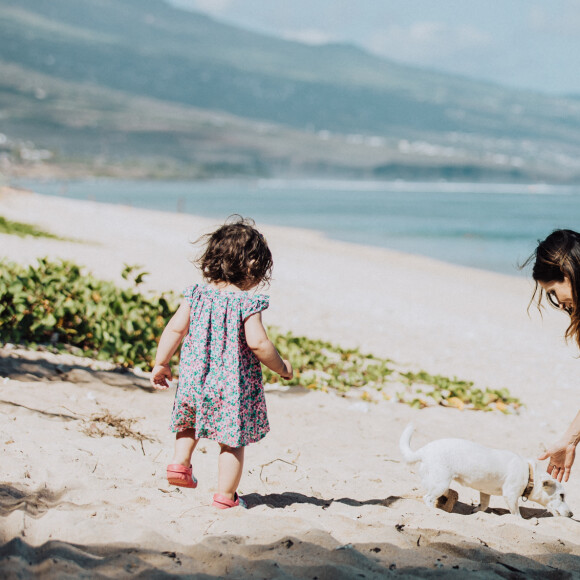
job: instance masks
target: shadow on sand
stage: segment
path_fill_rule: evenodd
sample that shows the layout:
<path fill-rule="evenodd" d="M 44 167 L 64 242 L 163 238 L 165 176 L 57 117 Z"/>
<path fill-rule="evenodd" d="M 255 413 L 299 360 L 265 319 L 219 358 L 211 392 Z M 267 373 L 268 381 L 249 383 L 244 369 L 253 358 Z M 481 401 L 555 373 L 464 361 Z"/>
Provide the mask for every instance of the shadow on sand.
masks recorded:
<path fill-rule="evenodd" d="M 29 516 L 36 518 L 41 517 L 49 510 L 59 504 L 61 499 L 65 492 L 63 491 L 52 491 L 45 487 L 37 490 L 22 489 L 6 484 L 0 484 L 0 516 L 4 517 L 17 510 L 21 510 Z"/>
<path fill-rule="evenodd" d="M 357 500 L 349 498 L 329 499 L 324 499 L 295 492 L 286 492 L 279 494 L 271 494 L 263 495 L 255 493 L 244 495 L 243 500 L 247 503 L 248 510 L 261 505 L 266 505 L 269 507 L 282 509 L 290 506 L 294 504 L 309 504 L 326 509 L 333 503 L 342 503 L 354 507 L 360 507 L 366 505 L 380 505 L 386 507 L 390 507 L 402 498 L 393 496 L 384 499 Z"/>
<path fill-rule="evenodd" d="M 310 496 L 295 492 L 283 492 L 285 493 L 264 495 L 253 493 L 242 496 L 249 510 L 261 505 L 277 509 L 282 509 L 297 504 L 309 504 L 326 509 L 333 503 L 341 503 L 353 507 L 359 507 L 367 505 L 383 506 L 389 508 L 405 498 L 394 496 L 378 499 L 358 500 L 350 498 L 337 498 L 327 499 Z M 523 519 L 553 517 L 551 513 L 542 508 L 532 508 L 520 506 L 520 511 Z M 457 501 L 453 508 L 452 513 L 468 516 L 474 514 L 475 506 Z M 501 516 L 510 514 L 509 510 L 500 508 L 488 508 L 487 513 L 492 513 Z"/>
<path fill-rule="evenodd" d="M 537 508 L 525 507 L 520 505 L 520 513 L 524 519 L 539 518 L 550 518 L 554 516 L 547 510 L 543 508 Z M 474 512 L 476 506 L 475 506 L 457 501 L 451 513 L 455 513 L 463 515 L 472 515 Z M 510 513 L 509 509 L 497 508 L 488 508 L 485 512 L 501 516 L 509 515 Z"/>
<path fill-rule="evenodd" d="M 20 357 L 10 351 L 0 351 L 0 376 L 7 377 L 12 380 L 29 382 L 40 381 L 54 381 L 80 383 L 101 382 L 110 386 L 126 388 L 138 388 L 145 391 L 154 392 L 148 380 L 120 367 L 114 370 L 95 370 L 83 365 L 67 364 L 57 364 L 42 359 L 34 360 Z"/>
<path fill-rule="evenodd" d="M 212 536 L 193 546 L 176 546 L 166 550 L 124 545 L 100 545 L 86 546 L 53 540 L 35 548 L 19 537 L 0 546 L 0 573 L 7 578 L 51 577 L 116 578 L 152 578 L 158 579 L 193 578 L 198 580 L 219 578 L 230 579 L 294 578 L 311 580 L 364 578 L 368 580 L 378 580 L 388 577 L 421 578 L 456 578 L 497 579 L 502 578 L 517 579 L 560 580 L 577 577 L 571 570 L 579 570 L 580 557 L 561 553 L 554 560 L 554 554 L 539 554 L 533 559 L 516 554 L 503 553 L 483 545 L 475 545 L 458 536 L 447 535 L 430 538 L 424 530 L 419 541 L 411 536 L 408 549 L 385 543 L 340 545 L 329 533 L 311 530 L 302 538 L 288 536 L 265 545 L 247 544 L 245 539 L 237 536 Z"/>

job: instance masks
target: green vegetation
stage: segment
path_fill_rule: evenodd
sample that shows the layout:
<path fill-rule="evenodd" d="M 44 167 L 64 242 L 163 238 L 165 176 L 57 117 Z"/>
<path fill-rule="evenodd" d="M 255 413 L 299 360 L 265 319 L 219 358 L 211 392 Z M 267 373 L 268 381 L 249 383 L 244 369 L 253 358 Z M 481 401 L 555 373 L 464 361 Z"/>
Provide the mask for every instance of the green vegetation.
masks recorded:
<path fill-rule="evenodd" d="M 55 235 L 37 228 L 36 226 L 24 223 L 11 221 L 1 216 L 0 217 L 0 233 L 16 235 L 22 237 L 30 236 L 37 237 L 42 237 L 54 239 L 62 239 Z"/>
<path fill-rule="evenodd" d="M 175 308 L 174 300 L 168 295 L 147 296 L 137 290 L 145 274 L 127 265 L 122 276 L 133 283 L 133 288 L 121 289 L 111 282 L 96 279 L 92 275 L 83 273 L 80 267 L 70 262 L 40 259 L 35 266 L 25 267 L 8 261 L 0 261 L 0 340 L 27 345 L 48 344 L 81 355 L 114 362 L 126 367 L 149 368 L 155 355 L 156 341 Z"/>
<path fill-rule="evenodd" d="M 492 390 L 486 387 L 485 391 L 475 387 L 473 382 L 454 379 L 438 375 L 432 375 L 424 371 L 417 373 L 401 373 L 401 377 L 406 380 L 406 391 L 397 394 L 397 398 L 402 402 L 407 403 L 416 408 L 423 408 L 428 406 L 439 405 L 449 406 L 461 409 L 487 410 L 496 409 L 505 412 L 518 409 L 522 403 L 516 398 L 512 397 L 507 389 Z"/>
<path fill-rule="evenodd" d="M 147 274 L 135 266 L 126 266 L 121 275 L 131 284 L 129 288 L 120 288 L 111 282 L 96 279 L 73 263 L 40 259 L 35 266 L 26 267 L 0 260 L 0 341 L 29 345 L 46 344 L 81 355 L 110 361 L 126 367 L 150 368 L 155 355 L 156 345 L 163 329 L 177 307 L 177 298 L 174 294 L 146 295 L 138 290 Z M 393 361 L 362 353 L 357 349 L 345 349 L 327 342 L 282 332 L 273 326 L 267 330 L 278 350 L 293 363 L 296 377 L 284 383 L 315 390 L 345 394 L 354 390 L 365 401 L 391 400 L 405 403 L 417 408 L 440 405 L 461 409 L 515 411 L 521 406 L 520 401 L 510 396 L 507 389 L 495 390 L 475 388 L 473 383 L 431 374 L 423 371 L 417 373 L 399 370 Z M 264 379 L 267 384 L 280 382 L 279 376 L 264 368 Z"/>
<path fill-rule="evenodd" d="M 305 337 L 295 336 L 290 332 L 284 334 L 274 327 L 269 327 L 268 332 L 269 336 L 279 351 L 283 356 L 291 361 L 295 370 L 295 377 L 289 381 L 284 382 L 289 385 L 297 385 L 311 389 L 327 391 L 331 389 L 341 392 L 346 392 L 351 388 L 370 387 L 381 390 L 394 370 L 390 368 L 388 359 L 380 359 L 370 355 L 361 354 L 358 349 L 343 349 L 330 343 Z M 268 369 L 264 369 L 264 379 L 266 383 L 276 383 L 280 378 Z"/>
<path fill-rule="evenodd" d="M 345 349 L 327 342 L 296 336 L 289 332 L 284 334 L 275 328 L 269 328 L 268 333 L 279 351 L 292 362 L 295 370 L 295 377 L 284 384 L 301 386 L 305 388 L 327 392 L 331 390 L 343 394 L 353 388 L 359 389 L 363 400 L 370 402 L 376 402 L 381 399 L 393 400 L 418 408 L 439 405 L 461 409 L 482 410 L 497 410 L 507 413 L 516 411 L 522 404 L 517 398 L 512 397 L 507 389 L 492 390 L 487 388 L 483 391 L 475 387 L 474 383 L 420 371 L 416 373 L 398 371 L 393 361 L 362 353 L 357 349 Z M 279 376 L 264 368 L 264 379 L 266 384 L 279 382 Z"/>

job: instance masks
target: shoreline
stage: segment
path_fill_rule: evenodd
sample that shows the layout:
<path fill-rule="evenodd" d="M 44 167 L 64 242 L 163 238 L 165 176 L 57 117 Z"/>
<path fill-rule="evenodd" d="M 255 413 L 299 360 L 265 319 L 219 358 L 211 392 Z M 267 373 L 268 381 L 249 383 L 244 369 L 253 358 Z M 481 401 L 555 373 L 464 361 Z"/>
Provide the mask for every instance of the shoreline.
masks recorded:
<path fill-rule="evenodd" d="M 312 236 L 316 238 L 321 238 L 330 242 L 361 249 L 361 251 L 383 251 L 401 259 L 418 260 L 419 262 L 432 263 L 433 269 L 438 265 L 443 267 L 447 266 L 475 272 L 484 273 L 521 280 L 522 276 L 514 274 L 509 274 L 483 268 L 455 263 L 428 256 L 423 254 L 406 252 L 384 246 L 370 244 L 362 242 L 352 241 L 334 237 L 320 229 L 276 224 L 256 220 L 258 227 L 274 230 L 286 231 L 290 234 Z M 3 189 L 8 192 L 29 194 L 50 199 L 59 199 L 67 201 L 121 208 L 125 210 L 131 210 L 163 214 L 168 218 L 172 216 L 188 216 L 195 220 L 203 221 L 218 226 L 224 219 L 200 214 L 136 206 L 122 202 L 116 203 L 94 199 L 81 199 L 62 195 L 41 193 L 24 187 L 10 185 L 6 186 L 0 185 L 0 202 Z M 131 180 L 137 182 L 140 180 Z"/>
<path fill-rule="evenodd" d="M 126 180 L 101 178 L 72 180 L 20 180 L 24 187 L 33 189 L 38 184 L 44 195 L 126 206 L 178 214 L 184 213 L 212 220 L 224 218 L 218 213 L 221 206 L 226 207 L 232 188 L 240 188 L 240 196 L 249 194 L 250 198 L 262 190 L 278 204 L 283 193 L 296 193 L 300 200 L 308 190 L 321 192 L 314 203 L 320 203 L 326 192 L 337 191 L 338 195 L 353 192 L 372 195 L 383 193 L 388 196 L 395 194 L 421 196 L 427 195 L 437 204 L 438 195 L 464 196 L 485 194 L 493 198 L 500 195 L 546 196 L 553 193 L 569 195 L 577 191 L 576 187 L 541 184 L 528 184 L 448 182 L 362 181 L 261 179 L 257 178 L 198 180 Z M 360 208 L 355 216 L 356 226 L 344 223 L 345 217 L 339 215 L 337 223 L 327 220 L 307 220 L 303 223 L 291 223 L 298 220 L 294 214 L 287 226 L 279 216 L 253 207 L 256 203 L 251 200 L 246 210 L 240 211 L 233 199 L 230 213 L 248 214 L 261 223 L 274 227 L 288 227 L 320 233 L 330 239 L 367 247 L 375 247 L 428 258 L 447 263 L 517 277 L 526 276 L 518 268 L 518 263 L 524 261 L 536 240 L 511 242 L 507 245 L 487 229 L 471 224 L 461 235 L 450 222 L 437 227 L 432 238 L 412 233 L 408 239 L 409 248 L 401 247 L 400 240 L 407 236 L 393 221 L 384 224 L 390 234 L 385 236 L 373 225 L 366 206 L 371 202 L 370 197 Z M 206 186 L 208 195 L 216 196 L 219 201 L 212 205 L 202 201 L 206 192 L 201 190 Z M 459 213 L 458 221 L 473 221 L 473 216 Z M 113 184 L 109 187 L 99 187 L 97 183 Z M 388 201 L 383 209 L 388 209 L 394 202 Z M 368 221 L 370 227 L 367 232 L 363 227 Z M 505 260 L 504 255 L 513 255 L 513 259 Z M 405 227 L 416 228 L 412 221 Z M 151 193 L 160 187 L 157 197 Z M 288 206 L 293 214 L 296 207 Z M 468 250 L 460 250 L 465 243 Z M 159 200 L 168 200 L 163 206 Z M 409 219 L 403 215 L 404 224 Z M 411 211 L 408 206 L 403 211 Z M 68 193 L 69 186 L 73 194 Z"/>

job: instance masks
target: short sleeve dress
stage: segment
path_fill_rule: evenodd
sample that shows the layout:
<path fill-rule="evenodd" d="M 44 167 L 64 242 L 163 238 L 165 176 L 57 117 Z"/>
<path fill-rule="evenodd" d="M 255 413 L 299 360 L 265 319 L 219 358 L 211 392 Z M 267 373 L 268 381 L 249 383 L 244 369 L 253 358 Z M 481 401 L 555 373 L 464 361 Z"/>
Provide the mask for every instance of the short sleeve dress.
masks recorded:
<path fill-rule="evenodd" d="M 251 295 L 245 292 L 222 292 L 207 285 L 195 285 L 185 289 L 184 296 L 191 306 L 189 331 L 182 345 L 179 369 L 179 380 L 171 420 L 171 430 L 177 432 L 193 428 L 197 438 L 208 438 L 231 447 L 239 447 L 261 440 L 269 430 L 260 362 L 248 346 L 245 338 L 244 321 L 251 315 L 264 310 L 269 307 L 269 298 L 264 295 Z"/>

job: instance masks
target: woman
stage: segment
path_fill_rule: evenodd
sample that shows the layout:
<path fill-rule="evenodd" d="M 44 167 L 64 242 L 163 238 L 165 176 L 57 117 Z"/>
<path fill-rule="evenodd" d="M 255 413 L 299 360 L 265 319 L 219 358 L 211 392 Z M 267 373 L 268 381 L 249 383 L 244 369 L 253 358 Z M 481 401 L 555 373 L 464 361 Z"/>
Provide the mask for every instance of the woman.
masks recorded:
<path fill-rule="evenodd" d="M 526 263 L 535 260 L 533 268 L 533 278 L 536 284 L 532 300 L 536 299 L 539 309 L 544 293 L 548 302 L 555 307 L 565 311 L 569 315 L 571 320 L 565 334 L 566 339 L 573 338 L 580 348 L 580 306 L 578 301 L 580 296 L 580 234 L 570 230 L 556 230 L 540 243 L 535 252 Z M 547 470 L 558 481 L 568 481 L 575 456 L 576 448 L 580 439 L 580 411 L 563 436 L 548 448 L 545 453 L 538 458 L 539 460 L 550 459 Z"/>

